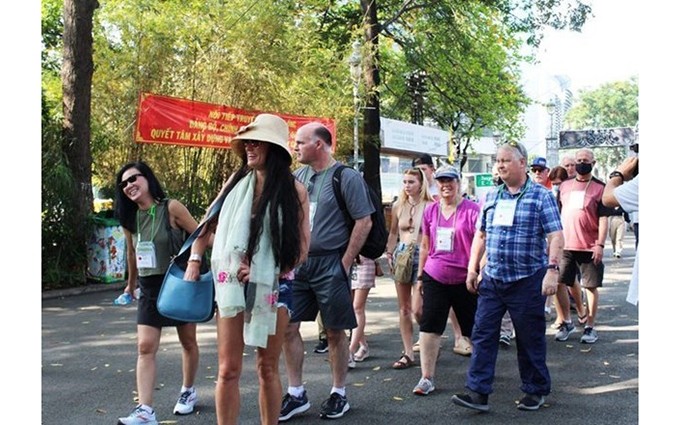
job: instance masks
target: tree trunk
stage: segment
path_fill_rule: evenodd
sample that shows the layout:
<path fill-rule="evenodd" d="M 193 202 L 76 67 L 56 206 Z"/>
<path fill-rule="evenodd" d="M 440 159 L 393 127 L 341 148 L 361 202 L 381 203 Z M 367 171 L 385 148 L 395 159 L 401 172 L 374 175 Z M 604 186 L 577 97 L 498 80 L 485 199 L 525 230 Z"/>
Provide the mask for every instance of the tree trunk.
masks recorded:
<path fill-rule="evenodd" d="M 89 235 L 88 219 L 93 210 L 93 199 L 91 178 L 92 157 L 90 147 L 91 87 L 93 71 L 93 39 L 92 32 L 94 11 L 99 5 L 96 0 L 64 0 L 64 23 L 63 42 L 64 46 L 62 71 L 63 105 L 64 115 L 62 149 L 70 169 L 74 184 L 72 195 L 69 201 L 73 213 L 68 219 L 73 230 L 74 246 L 81 248 L 75 255 L 85 257 L 87 240 Z M 84 282 L 86 261 L 82 261 Z"/>
<path fill-rule="evenodd" d="M 380 29 L 378 21 L 376 0 L 361 0 L 362 13 L 365 18 L 364 25 L 364 33 L 365 41 L 369 46 L 364 62 L 364 71 L 366 103 L 363 113 L 364 118 L 363 125 L 363 146 L 364 168 L 364 178 L 369 186 L 373 188 L 382 200 L 380 173 L 381 166 L 380 155 L 381 144 L 380 139 L 380 104 L 379 93 L 377 88 L 380 83 L 378 60 L 378 36 Z"/>

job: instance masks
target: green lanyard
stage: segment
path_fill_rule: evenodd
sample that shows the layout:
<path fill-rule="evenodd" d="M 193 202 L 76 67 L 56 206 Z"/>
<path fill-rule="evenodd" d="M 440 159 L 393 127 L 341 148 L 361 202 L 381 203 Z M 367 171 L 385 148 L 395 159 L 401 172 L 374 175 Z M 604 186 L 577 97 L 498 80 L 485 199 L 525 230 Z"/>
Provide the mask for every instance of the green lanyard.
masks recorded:
<path fill-rule="evenodd" d="M 503 191 L 506 187 L 506 183 L 503 183 L 498 189 L 498 191 L 493 205 L 495 206 L 500 198 Z M 531 180 L 527 175 L 527 180 L 520 193 L 516 200 L 519 201 L 519 200 L 523 195 L 531 182 Z M 514 195 L 512 194 L 508 191 L 511 197 L 512 196 Z"/>
<path fill-rule="evenodd" d="M 151 236 L 149 241 L 153 241 L 154 238 L 160 226 L 160 222 L 158 226 L 155 226 L 155 220 L 156 204 L 154 203 L 150 209 L 148 215 L 152 216 Z M 142 241 L 141 240 L 140 216 L 140 212 L 138 209 L 137 214 L 137 231 L 138 229 L 137 238 L 138 242 Z"/>
<path fill-rule="evenodd" d="M 322 175 L 322 180 L 318 190 L 317 191 L 315 203 L 319 204 L 318 203 L 321 192 L 324 185 L 328 170 L 332 167 L 332 166 L 323 170 Z M 306 186 L 308 187 L 312 177 L 314 177 L 314 175 L 313 175 L 308 178 L 307 177 L 308 172 L 311 167 L 307 165 L 307 169 L 305 171 L 305 179 L 307 182 Z"/>

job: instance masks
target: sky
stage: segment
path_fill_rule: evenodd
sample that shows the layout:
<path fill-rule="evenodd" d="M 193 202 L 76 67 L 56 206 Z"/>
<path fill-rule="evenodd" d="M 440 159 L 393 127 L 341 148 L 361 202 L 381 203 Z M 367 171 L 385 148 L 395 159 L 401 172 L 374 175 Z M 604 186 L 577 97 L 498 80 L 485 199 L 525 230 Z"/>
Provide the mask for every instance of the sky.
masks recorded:
<path fill-rule="evenodd" d="M 567 75 L 571 81 L 572 92 L 576 94 L 579 89 L 593 89 L 604 83 L 625 80 L 634 75 L 639 75 L 640 51 L 642 44 L 641 36 L 644 30 L 640 18 L 640 2 L 632 0 L 590 0 L 594 16 L 588 19 L 580 32 L 564 30 L 560 31 L 552 30 L 548 31 L 539 49 L 537 57 L 540 62 L 539 69 L 549 75 Z"/>

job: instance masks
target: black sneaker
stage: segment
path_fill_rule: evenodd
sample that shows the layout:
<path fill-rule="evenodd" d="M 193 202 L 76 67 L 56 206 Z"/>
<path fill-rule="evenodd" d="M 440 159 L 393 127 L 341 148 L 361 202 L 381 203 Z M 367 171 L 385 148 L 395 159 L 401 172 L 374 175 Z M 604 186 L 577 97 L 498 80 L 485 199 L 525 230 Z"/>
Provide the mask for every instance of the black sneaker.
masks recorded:
<path fill-rule="evenodd" d="M 321 408 L 320 417 L 326 419 L 334 419 L 342 417 L 350 408 L 348 401 L 346 396 L 341 396 L 340 394 L 333 392 L 328 399 L 323 402 Z"/>
<path fill-rule="evenodd" d="M 451 399 L 454 404 L 482 412 L 489 412 L 488 399 L 488 394 L 480 394 L 473 391 L 468 392 L 470 393 L 459 394 L 455 394 Z"/>
<path fill-rule="evenodd" d="M 282 405 L 279 418 L 279 422 L 283 422 L 288 420 L 295 415 L 302 413 L 308 410 L 311 406 L 308 400 L 306 395 L 306 391 L 304 391 L 301 397 L 295 397 L 288 393 L 285 394 L 282 400 Z"/>
<path fill-rule="evenodd" d="M 328 343 L 327 339 L 320 339 L 318 344 L 315 347 L 313 351 L 316 353 L 327 353 L 328 351 Z"/>
<path fill-rule="evenodd" d="M 544 397 L 539 395 L 526 394 L 520 401 L 517 407 L 519 410 L 532 411 L 538 410 L 545 402 Z"/>

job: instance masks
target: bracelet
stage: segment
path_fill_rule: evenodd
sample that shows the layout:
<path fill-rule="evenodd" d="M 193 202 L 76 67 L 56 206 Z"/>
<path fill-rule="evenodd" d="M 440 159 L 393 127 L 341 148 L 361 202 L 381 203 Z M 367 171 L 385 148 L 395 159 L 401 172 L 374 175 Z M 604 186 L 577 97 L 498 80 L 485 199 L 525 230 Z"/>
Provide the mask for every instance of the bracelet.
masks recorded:
<path fill-rule="evenodd" d="M 615 177 L 620 177 L 622 181 L 625 181 L 624 175 L 619 171 L 615 170 L 616 171 L 611 172 L 609 176 L 609 179 L 611 179 Z"/>
<path fill-rule="evenodd" d="M 188 262 L 196 262 L 201 263 L 202 261 L 201 255 L 194 253 L 192 254 L 191 254 L 188 260 Z"/>
<path fill-rule="evenodd" d="M 605 248 L 605 245 L 603 244 L 598 243 L 597 245 L 603 248 Z"/>

